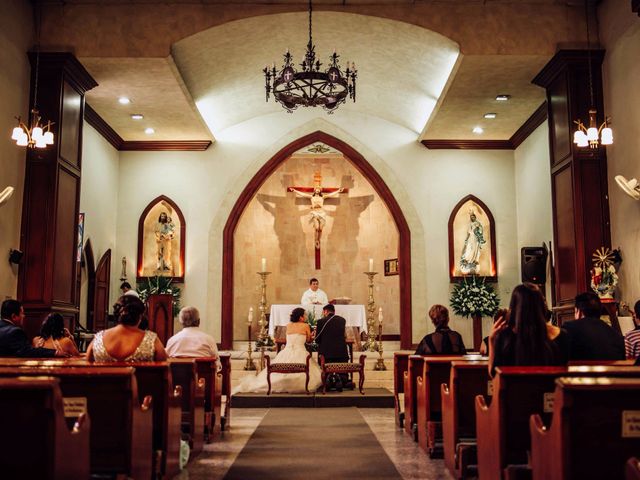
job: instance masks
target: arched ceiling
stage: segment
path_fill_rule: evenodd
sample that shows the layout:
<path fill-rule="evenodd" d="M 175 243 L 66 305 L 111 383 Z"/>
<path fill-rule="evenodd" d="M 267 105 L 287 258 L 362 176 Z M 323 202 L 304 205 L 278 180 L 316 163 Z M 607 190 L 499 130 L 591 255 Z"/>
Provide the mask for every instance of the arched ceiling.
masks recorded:
<path fill-rule="evenodd" d="M 428 120 L 448 80 L 459 54 L 459 49 L 456 43 L 428 30 L 405 23 L 375 17 L 333 12 L 314 13 L 313 36 L 318 59 L 326 65 L 329 55 L 336 49 L 343 63 L 353 60 L 358 67 L 357 102 L 340 106 L 336 114 L 345 109 L 382 118 L 420 133 Z M 213 134 L 250 118 L 283 111 L 282 107 L 274 102 L 265 102 L 264 78 L 261 69 L 275 61 L 278 69 L 282 63 L 282 55 L 289 48 L 297 65 L 301 62 L 308 39 L 306 13 L 287 13 L 243 19 L 206 30 L 174 44 L 172 48 L 172 57 L 203 118 Z M 323 109 L 316 108 L 318 115 L 328 115 Z"/>

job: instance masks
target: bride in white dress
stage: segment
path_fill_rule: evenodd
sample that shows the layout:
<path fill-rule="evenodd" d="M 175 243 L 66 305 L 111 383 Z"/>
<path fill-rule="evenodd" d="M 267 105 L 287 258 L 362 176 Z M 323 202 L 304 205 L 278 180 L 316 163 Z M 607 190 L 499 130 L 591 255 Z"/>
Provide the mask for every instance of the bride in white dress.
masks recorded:
<path fill-rule="evenodd" d="M 306 363 L 308 353 L 305 347 L 305 342 L 311 341 L 311 332 L 305 317 L 307 312 L 302 308 L 296 308 L 291 312 L 290 322 L 287 326 L 287 340 L 285 348 L 277 354 L 271 364 L 284 363 Z M 306 377 L 304 373 L 292 374 L 285 374 L 271 373 L 271 392 L 304 393 Z M 267 371 L 265 367 L 258 375 L 245 377 L 237 387 L 233 389 L 232 394 L 246 392 L 266 393 L 268 389 L 267 380 Z M 314 392 L 321 384 L 321 369 L 315 360 L 310 359 L 309 366 L 309 392 Z"/>

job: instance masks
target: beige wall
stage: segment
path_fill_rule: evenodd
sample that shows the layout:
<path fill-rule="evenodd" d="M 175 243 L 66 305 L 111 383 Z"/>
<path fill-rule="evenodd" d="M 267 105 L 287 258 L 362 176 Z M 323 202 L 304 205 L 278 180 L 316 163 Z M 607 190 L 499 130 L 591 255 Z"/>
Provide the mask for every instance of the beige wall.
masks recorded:
<path fill-rule="evenodd" d="M 612 127 L 614 131 L 614 144 L 607 147 L 612 247 L 621 247 L 623 260 L 619 273 L 620 280 L 617 298 L 631 304 L 640 298 L 640 257 L 637 253 L 640 242 L 640 203 L 627 196 L 616 184 L 614 177 L 619 174 L 628 178 L 640 178 L 640 87 L 640 18 L 630 10 L 630 1 L 606 0 L 599 9 L 600 38 L 606 52 L 603 68 L 606 115 L 612 117 Z"/>
<path fill-rule="evenodd" d="M 311 277 L 316 277 L 329 298 L 350 297 L 353 304 L 366 304 L 368 296 L 367 277 L 361 273 L 368 269 L 368 258 L 374 258 L 374 271 L 382 272 L 375 279 L 375 291 L 376 307 L 382 307 L 385 314 L 384 333 L 399 334 L 399 276 L 383 276 L 383 259 L 397 258 L 398 246 L 398 232 L 386 205 L 361 173 L 342 156 L 320 156 L 314 157 L 294 155 L 283 163 L 265 182 L 244 211 L 235 233 L 234 284 L 234 339 L 243 340 L 247 338 L 246 317 L 250 306 L 257 314 L 260 295 L 258 271 L 263 257 L 267 259 L 269 272 L 267 294 L 269 304 L 297 304 Z M 314 270 L 314 230 L 309 221 L 310 199 L 297 197 L 293 192 L 285 193 L 287 186 L 312 186 L 315 172 L 321 172 L 323 187 L 349 187 L 349 192 L 341 195 L 336 199 L 326 199 L 324 204 L 327 215 L 327 222 L 322 234 L 321 245 L 322 269 Z"/>
<path fill-rule="evenodd" d="M 23 196 L 24 170 L 26 155 L 24 147 L 18 147 L 9 137 L 11 130 L 17 125 L 14 117 L 19 115 L 24 119 L 28 118 L 29 86 L 30 69 L 26 52 L 30 48 L 33 29 L 29 4 L 22 0 L 6 0 L 0 3 L 0 133 L 0 192 L 7 186 L 13 186 L 15 190 L 13 195 L 0 209 L 0 300 L 10 297 L 15 298 L 17 283 L 17 268 L 8 264 L 8 252 L 10 248 L 20 248 L 21 209 Z"/>

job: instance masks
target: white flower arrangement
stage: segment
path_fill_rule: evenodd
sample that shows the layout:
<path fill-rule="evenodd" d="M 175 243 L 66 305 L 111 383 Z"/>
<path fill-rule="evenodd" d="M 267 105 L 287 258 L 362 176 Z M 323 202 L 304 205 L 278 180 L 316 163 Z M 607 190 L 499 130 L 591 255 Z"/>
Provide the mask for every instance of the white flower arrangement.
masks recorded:
<path fill-rule="evenodd" d="M 492 285 L 487 283 L 482 279 L 476 276 L 465 277 L 462 282 L 455 285 L 451 295 L 450 302 L 451 307 L 454 313 L 467 318 L 475 316 L 493 316 L 499 307 L 499 298 Z"/>

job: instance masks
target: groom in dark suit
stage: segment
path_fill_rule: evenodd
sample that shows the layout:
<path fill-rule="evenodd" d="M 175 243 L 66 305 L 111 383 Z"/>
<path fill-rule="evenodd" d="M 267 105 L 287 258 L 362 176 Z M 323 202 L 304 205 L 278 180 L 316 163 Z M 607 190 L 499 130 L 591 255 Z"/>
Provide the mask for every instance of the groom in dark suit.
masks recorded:
<path fill-rule="evenodd" d="M 32 347 L 25 332 L 21 328 L 25 316 L 23 308 L 19 301 L 8 299 L 2 303 L 0 311 L 0 357 L 43 357 L 68 356 L 62 352 L 59 353 L 53 349 Z"/>
<path fill-rule="evenodd" d="M 328 304 L 323 307 L 323 316 L 317 323 L 315 340 L 318 345 L 318 354 L 324 356 L 326 363 L 345 362 L 349 362 L 349 356 L 345 336 L 346 321 L 343 317 L 335 315 L 335 308 L 333 304 Z M 328 380 L 330 386 L 333 385 L 339 391 L 348 384 L 348 376 L 344 375 L 340 375 Z"/>

